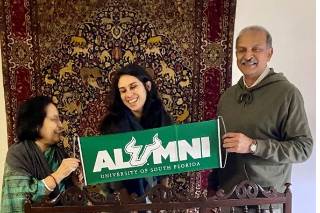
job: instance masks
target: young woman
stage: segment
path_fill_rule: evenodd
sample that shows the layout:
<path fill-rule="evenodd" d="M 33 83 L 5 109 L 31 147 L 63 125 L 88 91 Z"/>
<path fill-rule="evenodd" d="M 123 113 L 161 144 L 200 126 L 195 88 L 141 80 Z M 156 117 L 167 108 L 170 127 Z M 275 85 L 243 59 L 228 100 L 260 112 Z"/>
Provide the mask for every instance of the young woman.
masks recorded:
<path fill-rule="evenodd" d="M 129 64 L 118 71 L 115 76 L 113 82 L 113 101 L 108 115 L 104 119 L 101 125 L 101 130 L 102 134 L 107 134 L 156 128 L 172 124 L 171 118 L 165 110 L 157 91 L 156 85 L 153 83 L 152 79 L 141 66 L 134 64 Z M 119 191 L 124 190 L 129 194 L 135 193 L 139 196 L 145 193 L 146 189 L 154 184 L 158 181 L 165 182 L 167 178 L 152 177 L 150 178 L 145 178 L 129 180 L 119 182 L 110 184 L 109 189 Z"/>
<path fill-rule="evenodd" d="M 1 213 L 10 213 L 12 212 L 21 213 L 25 212 L 23 207 L 26 194 L 30 193 L 33 201 L 40 201 L 46 194 L 52 198 L 56 196 L 67 187 L 73 183 L 68 176 L 79 166 L 79 160 L 74 158 L 68 158 L 65 152 L 56 145 L 59 142 L 62 131 L 62 125 L 59 116 L 58 110 L 49 97 L 39 96 L 30 99 L 21 106 L 18 113 L 16 126 L 18 142 L 9 147 L 6 159 L 4 173 L 2 193 Z"/>

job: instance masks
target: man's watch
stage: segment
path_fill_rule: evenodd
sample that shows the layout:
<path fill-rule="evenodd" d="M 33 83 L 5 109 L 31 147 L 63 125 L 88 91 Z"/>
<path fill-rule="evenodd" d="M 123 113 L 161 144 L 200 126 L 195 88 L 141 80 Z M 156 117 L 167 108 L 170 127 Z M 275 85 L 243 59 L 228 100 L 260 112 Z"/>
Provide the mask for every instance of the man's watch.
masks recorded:
<path fill-rule="evenodd" d="M 250 149 L 250 153 L 255 153 L 257 149 L 257 144 L 256 140 L 253 140 L 253 141 L 250 146 L 249 149 Z"/>

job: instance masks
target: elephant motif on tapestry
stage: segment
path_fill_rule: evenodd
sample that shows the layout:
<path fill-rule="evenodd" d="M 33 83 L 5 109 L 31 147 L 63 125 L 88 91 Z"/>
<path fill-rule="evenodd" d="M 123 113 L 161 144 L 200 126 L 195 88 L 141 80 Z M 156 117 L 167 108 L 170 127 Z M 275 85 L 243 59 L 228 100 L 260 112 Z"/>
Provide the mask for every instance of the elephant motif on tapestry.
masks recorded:
<path fill-rule="evenodd" d="M 52 95 L 64 119 L 69 121 L 64 139 L 64 145 L 68 146 L 74 135 L 86 136 L 99 134 L 98 127 L 102 117 L 106 114 L 109 103 L 107 98 L 110 94 L 113 75 L 121 67 L 129 63 L 137 63 L 146 67 L 157 85 L 160 94 L 167 110 L 178 123 L 188 122 L 190 115 L 188 108 L 189 104 L 188 98 L 192 91 L 191 85 L 192 77 L 192 70 L 184 65 L 184 61 L 179 52 L 179 48 L 165 35 L 158 34 L 154 26 L 140 18 L 138 14 L 127 9 L 110 7 L 97 13 L 90 22 L 86 22 L 79 25 L 75 34 L 66 36 L 62 44 L 50 66 L 41 72 L 45 83 L 44 88 L 45 93 Z"/>

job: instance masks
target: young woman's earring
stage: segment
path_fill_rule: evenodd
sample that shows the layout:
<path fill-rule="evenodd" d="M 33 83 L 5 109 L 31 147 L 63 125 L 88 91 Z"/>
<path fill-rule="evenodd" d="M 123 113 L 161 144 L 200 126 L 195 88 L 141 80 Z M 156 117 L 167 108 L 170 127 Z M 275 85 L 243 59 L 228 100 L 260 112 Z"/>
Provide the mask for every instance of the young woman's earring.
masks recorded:
<path fill-rule="evenodd" d="M 148 81 L 145 83 L 146 89 L 147 91 L 151 91 L 151 87 L 152 85 L 150 81 Z"/>

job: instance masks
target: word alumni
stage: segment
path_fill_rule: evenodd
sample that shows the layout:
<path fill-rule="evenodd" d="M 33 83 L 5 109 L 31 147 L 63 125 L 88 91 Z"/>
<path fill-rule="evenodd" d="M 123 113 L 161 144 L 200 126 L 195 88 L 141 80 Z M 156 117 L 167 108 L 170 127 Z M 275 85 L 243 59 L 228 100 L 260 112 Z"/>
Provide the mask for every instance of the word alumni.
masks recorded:
<path fill-rule="evenodd" d="M 124 149 L 125 153 L 130 156 L 130 161 L 124 161 L 123 156 L 123 149 L 113 149 L 114 159 L 112 158 L 107 150 L 102 150 L 97 152 L 96 160 L 94 165 L 93 172 L 101 172 L 102 169 L 107 168 L 110 170 L 122 169 L 134 167 L 139 167 L 145 165 L 148 161 L 149 157 L 152 155 L 153 164 L 161 164 L 164 159 L 169 159 L 170 162 L 186 161 L 188 158 L 188 154 L 192 159 L 206 158 L 211 156 L 210 151 L 210 142 L 209 137 L 192 138 L 191 145 L 188 141 L 184 140 L 173 141 L 169 142 L 165 148 L 162 146 L 162 142 L 159 138 L 157 133 L 153 137 L 153 143 L 144 146 L 140 145 L 136 145 L 136 139 L 133 137 L 126 145 Z"/>

